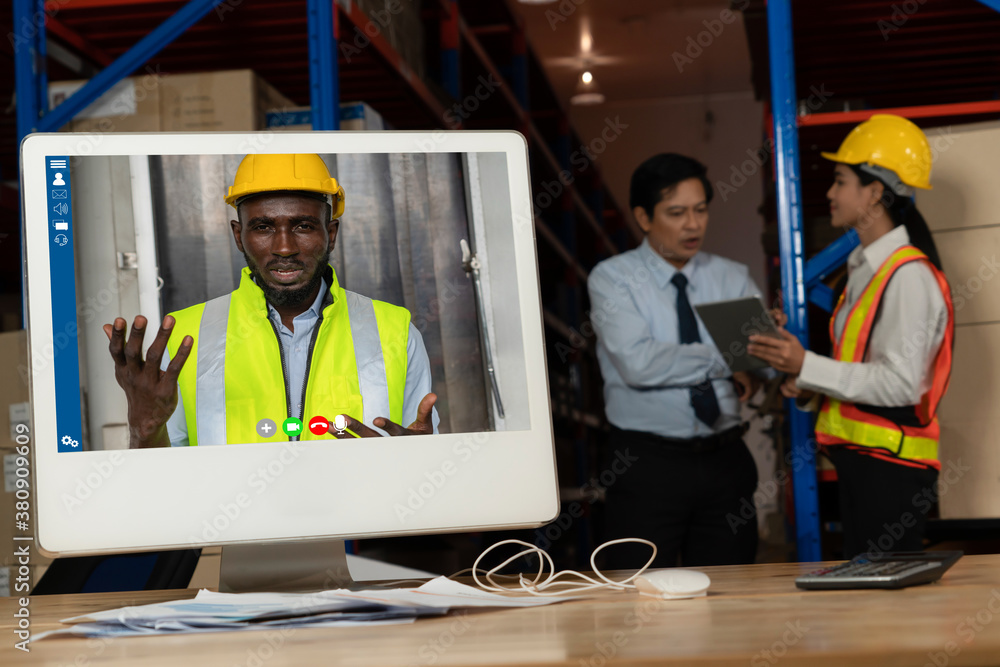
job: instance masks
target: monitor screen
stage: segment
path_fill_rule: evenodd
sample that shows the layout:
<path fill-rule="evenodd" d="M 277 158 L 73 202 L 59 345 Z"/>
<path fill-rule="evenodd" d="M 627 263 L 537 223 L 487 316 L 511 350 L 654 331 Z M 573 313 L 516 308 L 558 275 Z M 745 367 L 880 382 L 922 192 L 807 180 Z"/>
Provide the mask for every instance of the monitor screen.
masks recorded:
<path fill-rule="evenodd" d="M 325 155 L 321 164 L 343 190 L 344 209 L 331 242 L 324 221 L 308 221 L 312 232 L 323 241 L 322 258 L 292 281 L 273 279 L 267 266 L 289 263 L 292 269 L 311 259 L 312 246 L 280 247 L 271 241 L 278 230 L 267 224 L 258 232 L 225 200 L 244 155 L 60 156 L 47 158 L 50 208 L 54 342 L 62 347 L 56 361 L 59 452 L 129 447 L 129 407 L 121 376 L 130 369 L 119 369 L 103 327 L 122 318 L 121 343 L 129 339 L 136 315 L 149 321 L 142 343 L 144 362 L 163 316 L 174 313 L 186 320 L 168 341 L 164 365 L 189 330 L 199 349 L 184 366 L 201 381 L 181 382 L 179 398 L 167 424 L 171 446 L 233 444 L 315 436 L 334 438 L 325 426 L 342 412 L 370 426 L 385 402 L 363 396 L 362 385 L 323 365 L 323 349 L 337 344 L 357 323 L 331 329 L 313 342 L 308 335 L 315 319 L 327 309 L 304 302 L 306 336 L 281 323 L 273 304 L 260 320 L 266 341 L 250 340 L 240 346 L 231 333 L 255 327 L 254 316 L 230 306 L 225 328 L 230 341 L 220 353 L 222 374 L 201 374 L 212 341 L 199 334 L 213 307 L 202 306 L 241 289 L 252 297 L 251 287 L 274 282 L 281 288 L 269 299 L 282 301 L 319 279 L 307 301 L 343 290 L 405 309 L 414 330 L 403 332 L 400 354 L 407 361 L 402 409 L 395 421 L 405 426 L 415 421 L 420 398 L 434 391 L 433 425 L 443 433 L 526 428 L 528 415 L 516 397 L 525 396 L 523 351 L 521 337 L 504 339 L 503 354 L 494 344 L 496 322 L 478 317 L 477 305 L 498 295 L 483 289 L 483 268 L 469 272 L 477 209 L 470 214 L 467 197 L 473 184 L 480 206 L 508 205 L 510 191 L 504 178 L 491 179 L 487 189 L 465 178 L 472 164 L 506 170 L 505 154 L 353 154 Z M 274 366 L 269 378 L 247 377 L 245 361 L 256 354 L 273 357 L 270 363 L 255 359 L 258 367 Z M 500 371 L 508 403 L 492 381 L 485 349 L 505 360 Z M 517 306 L 516 283 L 507 282 L 503 300 Z M 302 405 L 301 397 L 326 393 L 324 405 Z M 254 257 L 248 243 L 254 234 L 268 240 Z M 504 323 L 518 326 L 516 306 Z M 219 391 L 219 405 L 211 405 L 211 392 Z M 201 414 L 185 414 L 194 411 L 198 392 Z M 332 302 L 330 317 L 342 315 Z M 462 241 L 471 249 L 463 259 Z M 306 211 L 314 204 L 302 197 Z M 308 357 L 316 368 L 304 369 Z"/>
<path fill-rule="evenodd" d="M 42 547 L 58 553 L 317 537 L 379 535 L 541 523 L 555 514 L 555 478 L 523 139 L 513 133 L 438 133 L 216 134 L 212 135 L 40 135 L 27 139 L 22 154 L 30 360 Z M 99 527 L 97 540 L 74 526 L 101 518 L 99 506 L 132 515 L 132 521 L 168 520 L 129 532 Z M 489 496 L 537 480 L 522 506 Z M 540 469 L 514 473 L 519 448 Z M 520 443 L 501 452 L 499 442 Z"/>

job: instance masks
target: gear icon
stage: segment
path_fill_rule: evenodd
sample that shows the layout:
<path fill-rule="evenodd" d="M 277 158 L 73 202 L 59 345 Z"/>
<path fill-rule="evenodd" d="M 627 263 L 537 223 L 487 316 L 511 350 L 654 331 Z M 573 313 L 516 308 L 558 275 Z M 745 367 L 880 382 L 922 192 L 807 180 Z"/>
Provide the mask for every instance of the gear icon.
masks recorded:
<path fill-rule="evenodd" d="M 63 445 L 73 447 L 75 448 L 79 446 L 79 442 L 66 435 L 61 439 Z"/>

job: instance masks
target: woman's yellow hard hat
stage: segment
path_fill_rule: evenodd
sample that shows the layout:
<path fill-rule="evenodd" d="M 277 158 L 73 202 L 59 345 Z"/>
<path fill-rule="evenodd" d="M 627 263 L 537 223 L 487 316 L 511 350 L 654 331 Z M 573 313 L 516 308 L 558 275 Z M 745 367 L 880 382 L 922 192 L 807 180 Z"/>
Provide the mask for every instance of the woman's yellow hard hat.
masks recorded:
<path fill-rule="evenodd" d="M 251 195 L 268 192 L 292 191 L 313 192 L 331 196 L 332 219 L 338 219 L 345 211 L 345 194 L 343 189 L 330 174 L 322 158 L 315 154 L 248 154 L 241 162 L 235 175 L 233 185 L 229 187 L 225 202 L 235 207 L 238 200 Z"/>
<path fill-rule="evenodd" d="M 836 153 L 822 152 L 822 157 L 835 162 L 851 165 L 866 165 L 880 167 L 894 173 L 903 184 L 914 188 L 931 189 L 930 176 L 932 161 L 932 151 L 925 135 L 919 127 L 904 117 L 888 114 L 875 114 L 868 120 L 855 127 L 847 136 Z"/>

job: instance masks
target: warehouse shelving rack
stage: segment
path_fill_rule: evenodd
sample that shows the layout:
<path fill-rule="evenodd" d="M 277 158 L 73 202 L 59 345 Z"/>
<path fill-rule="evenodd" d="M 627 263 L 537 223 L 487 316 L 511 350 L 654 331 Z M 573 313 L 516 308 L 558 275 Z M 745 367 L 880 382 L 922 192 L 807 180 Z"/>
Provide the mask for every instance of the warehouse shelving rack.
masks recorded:
<path fill-rule="evenodd" d="M 540 240 L 540 265 L 560 287 L 545 298 L 543 313 L 549 347 L 571 350 L 563 364 L 550 365 L 550 375 L 568 388 L 553 401 L 558 436 L 568 441 L 572 476 L 563 483 L 581 486 L 590 478 L 589 430 L 606 428 L 599 406 L 600 379 L 591 339 L 582 336 L 587 268 L 641 240 L 641 231 L 619 210 L 592 163 L 579 172 L 570 164 L 571 146 L 580 143 L 528 45 L 523 30 L 506 5 L 450 0 L 422 0 L 425 34 L 438 39 L 437 77 L 421 78 L 392 45 L 381 24 L 351 0 L 186 0 L 13 0 L 13 20 L 17 133 L 18 141 L 31 132 L 56 131 L 122 79 L 155 59 L 175 71 L 249 67 L 273 82 L 294 101 L 311 105 L 314 130 L 337 130 L 341 95 L 366 100 L 397 128 L 517 129 L 527 138 L 536 195 L 545 184 L 561 183 L 547 206 L 535 205 L 535 231 Z M 284 69 L 260 58 L 234 63 L 223 50 L 233 45 L 219 34 L 225 20 L 229 31 L 238 30 L 285 55 L 292 65 Z M 49 66 L 63 69 L 75 57 L 77 61 L 68 74 L 91 79 L 57 107 L 48 109 Z M 448 111 L 464 103 L 463 90 L 473 90 L 478 72 L 500 83 L 495 96 L 484 102 L 482 112 L 458 119 Z M 589 525 L 581 522 L 575 553 L 589 553 Z M 280 39 L 280 33 L 297 34 L 307 49 Z M 571 183 L 562 182 L 561 172 L 574 175 Z"/>
<path fill-rule="evenodd" d="M 473 1 L 429 0 L 423 8 L 439 41 L 438 84 L 422 81 L 383 35 L 370 35 L 370 51 L 348 69 L 338 67 L 338 43 L 373 21 L 351 0 L 335 4 L 328 0 L 282 3 L 248 0 L 190 0 L 183 4 L 161 0 L 74 0 L 66 10 L 95 10 L 150 6 L 167 18 L 128 49 L 111 48 L 90 39 L 72 18 L 45 14 L 45 7 L 64 3 L 41 0 L 13 0 L 15 45 L 18 138 L 33 130 L 54 131 L 120 79 L 143 65 L 222 4 L 249 13 L 255 6 L 288 14 L 305 5 L 306 22 L 286 19 L 283 29 L 306 28 L 308 35 L 308 81 L 289 75 L 285 80 L 307 85 L 316 130 L 329 130 L 338 127 L 337 111 L 342 87 L 363 98 L 383 92 L 361 82 L 376 69 L 391 76 L 377 79 L 401 90 L 383 114 L 399 127 L 514 127 L 529 140 L 533 171 L 554 178 L 568 166 L 569 149 L 577 141 L 559 104 L 530 104 L 547 85 L 518 25 L 505 5 L 487 10 Z M 830 310 L 833 294 L 823 281 L 838 269 L 858 240 L 850 233 L 807 261 L 803 232 L 799 128 L 857 124 L 880 109 L 800 114 L 796 86 L 792 0 L 768 0 L 766 11 L 779 231 L 782 287 L 789 316 L 789 330 L 807 343 L 806 307 L 809 302 Z M 578 333 L 584 317 L 582 288 L 590 265 L 629 246 L 642 236 L 607 194 L 596 168 L 591 167 L 557 196 L 557 206 L 542 209 L 534 227 L 548 254 L 563 265 L 557 277 L 566 288 L 545 303 L 544 318 L 548 330 L 573 350 L 566 374 L 573 389 L 563 412 L 568 413 L 579 484 L 586 466 L 585 429 L 602 426 L 583 393 L 584 364 L 593 376 L 592 342 Z M 808 417 L 790 407 L 795 519 L 799 560 L 819 560 L 820 554 L 814 442 Z M 80 55 L 96 73 L 90 83 L 53 111 L 46 108 L 48 35 Z M 487 115 L 473 116 L 459 124 L 447 123 L 448 101 L 459 101 L 475 70 L 504 82 Z M 881 109 L 913 118 L 975 116 L 1000 112 L 1000 101 L 981 101 Z M 982 4 L 1000 12 L 1000 0 L 978 0 Z"/>
<path fill-rule="evenodd" d="M 833 293 L 822 281 L 846 261 L 848 255 L 859 241 L 853 230 L 807 261 L 805 255 L 801 178 L 799 128 L 829 125 L 850 125 L 858 123 L 877 113 L 895 113 L 912 118 L 976 116 L 1000 112 L 1000 100 L 853 111 L 801 114 L 796 90 L 795 45 L 792 16 L 792 0 L 767 0 L 766 10 L 771 111 L 773 115 L 774 167 L 777 197 L 782 292 L 788 320 L 787 328 L 808 348 L 807 304 L 813 303 L 829 311 L 833 308 Z M 821 560 L 819 513 L 815 455 L 817 450 L 810 415 L 795 408 L 791 401 L 786 401 L 791 433 L 791 454 L 797 552 L 799 561 L 816 561 Z M 982 4 L 1000 13 L 1000 0 L 978 0 Z"/>

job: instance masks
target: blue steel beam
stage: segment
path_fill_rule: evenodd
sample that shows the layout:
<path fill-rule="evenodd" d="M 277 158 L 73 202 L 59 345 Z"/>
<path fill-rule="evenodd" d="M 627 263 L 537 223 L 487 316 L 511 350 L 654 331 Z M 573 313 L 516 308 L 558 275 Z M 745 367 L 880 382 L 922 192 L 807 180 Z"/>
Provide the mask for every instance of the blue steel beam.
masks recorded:
<path fill-rule="evenodd" d="M 995 11 L 1000 12 L 1000 0 L 977 0 L 982 4 L 994 10 Z"/>
<path fill-rule="evenodd" d="M 787 329 L 808 347 L 807 308 L 804 272 L 801 190 L 796 117 L 797 98 L 795 87 L 791 0 L 768 0 L 767 10 L 772 107 L 776 145 L 775 160 L 778 202 L 779 232 L 782 286 L 788 320 Z M 791 401 L 785 401 L 790 417 L 792 460 L 798 557 L 799 561 L 817 561 L 820 557 L 820 538 L 818 514 L 818 500 L 812 424 L 808 414 L 795 408 Z"/>
<path fill-rule="evenodd" d="M 35 128 L 40 131 L 57 131 L 77 114 L 110 89 L 114 85 L 146 63 L 157 53 L 197 22 L 215 6 L 221 4 L 224 0 L 189 0 L 189 2 L 119 57 L 61 104 L 37 121 Z"/>
<path fill-rule="evenodd" d="M 39 117 L 43 116 L 49 111 L 48 100 L 47 41 L 43 22 L 41 29 L 36 33 L 36 51 L 37 55 L 36 72 L 36 101 Z M 46 0 L 36 0 L 36 14 L 44 16 Z"/>
<path fill-rule="evenodd" d="M 835 305 L 834 300 L 834 293 L 832 289 L 821 283 L 818 283 L 809 290 L 808 294 L 809 298 L 809 302 L 823 309 L 828 312 L 832 312 Z"/>
<path fill-rule="evenodd" d="M 28 134 L 32 132 L 43 110 L 47 108 L 47 82 L 45 52 L 44 0 L 14 0 L 12 9 L 14 25 L 9 37 L 14 46 L 15 64 L 16 124 L 19 143 Z M 23 280 L 19 280 L 22 294 L 22 323 L 27 323 L 27 303 Z M 24 262 L 24 250 L 21 246 L 20 253 L 22 266 Z"/>
<path fill-rule="evenodd" d="M 36 127 L 42 110 L 39 101 L 41 97 L 39 92 L 41 77 L 40 68 L 44 69 L 45 63 L 39 45 L 44 45 L 44 13 L 38 11 L 39 0 L 14 0 L 13 7 L 14 30 L 10 33 L 15 52 L 15 76 L 17 133 L 19 142 Z"/>
<path fill-rule="evenodd" d="M 326 131 L 339 129 L 339 77 L 335 28 L 335 19 L 333 0 L 307 0 L 310 74 L 310 98 L 313 130 Z"/>
<path fill-rule="evenodd" d="M 458 100 L 461 94 L 461 84 L 459 54 L 460 39 L 459 16 L 457 0 L 448 0 L 445 4 L 446 14 L 440 22 L 440 28 L 441 81 L 442 87 L 453 99 Z"/>
<path fill-rule="evenodd" d="M 818 283 L 843 264 L 850 253 L 860 242 L 856 230 L 850 229 L 847 233 L 815 255 L 805 263 L 804 280 L 807 290 L 811 290 Z"/>

